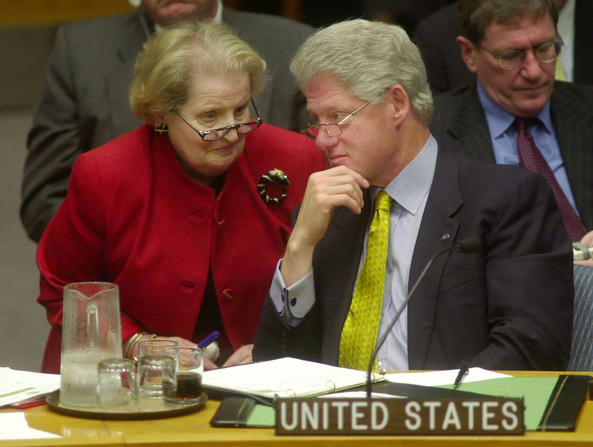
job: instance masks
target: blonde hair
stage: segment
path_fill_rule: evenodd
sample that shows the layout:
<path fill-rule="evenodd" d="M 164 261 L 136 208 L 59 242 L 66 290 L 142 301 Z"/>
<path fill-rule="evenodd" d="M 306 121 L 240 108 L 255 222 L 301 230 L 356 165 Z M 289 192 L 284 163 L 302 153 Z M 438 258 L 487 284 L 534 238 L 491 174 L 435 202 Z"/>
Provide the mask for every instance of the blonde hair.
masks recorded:
<path fill-rule="evenodd" d="M 227 25 L 208 22 L 182 22 L 167 28 L 161 32 L 150 37 L 137 58 L 133 77 L 129 91 L 129 100 L 133 113 L 148 123 L 153 124 L 155 116 L 165 115 L 182 107 L 189 99 L 190 84 L 196 75 L 203 75 L 218 77 L 224 77 L 248 74 L 252 96 L 264 90 L 266 63 L 249 45 L 238 37 Z"/>
<path fill-rule="evenodd" d="M 384 100 L 390 87 L 397 84 L 402 85 L 408 95 L 412 109 L 425 123 L 429 122 L 433 110 L 432 97 L 427 81 L 426 70 L 419 51 L 402 28 L 395 25 L 358 19 L 338 23 L 316 32 L 301 46 L 291 63 L 290 69 L 296 79 L 297 85 L 302 89 L 317 74 L 330 74 L 341 80 L 352 93 L 367 101 L 378 103 Z"/>

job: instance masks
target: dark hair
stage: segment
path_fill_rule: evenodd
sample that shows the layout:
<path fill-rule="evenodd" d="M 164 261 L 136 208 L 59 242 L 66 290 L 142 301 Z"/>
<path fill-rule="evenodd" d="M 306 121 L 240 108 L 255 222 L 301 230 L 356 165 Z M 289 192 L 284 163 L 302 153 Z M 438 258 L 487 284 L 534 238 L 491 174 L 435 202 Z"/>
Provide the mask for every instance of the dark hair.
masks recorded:
<path fill-rule="evenodd" d="M 533 15 L 538 18 L 542 17 L 549 13 L 556 28 L 558 17 L 558 8 L 555 0 L 457 0 L 457 17 L 461 30 L 461 34 L 473 43 L 478 46 L 484 37 L 486 28 L 494 22 L 504 24 L 515 22 L 526 15 Z"/>

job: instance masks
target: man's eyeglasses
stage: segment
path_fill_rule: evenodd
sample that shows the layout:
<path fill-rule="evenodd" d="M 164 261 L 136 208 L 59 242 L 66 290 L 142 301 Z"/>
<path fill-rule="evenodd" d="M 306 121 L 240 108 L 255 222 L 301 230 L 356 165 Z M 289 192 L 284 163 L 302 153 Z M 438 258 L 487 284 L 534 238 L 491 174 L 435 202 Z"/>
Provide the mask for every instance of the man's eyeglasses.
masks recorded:
<path fill-rule="evenodd" d="M 524 61 L 528 51 L 532 51 L 536 59 L 541 63 L 550 63 L 556 60 L 560 53 L 563 43 L 562 39 L 558 38 L 555 40 L 544 42 L 539 45 L 528 50 L 518 49 L 511 49 L 503 51 L 499 54 L 495 54 L 483 46 L 479 46 L 482 48 L 494 57 L 497 61 L 499 68 L 506 70 L 512 70 L 520 66 Z"/>
<path fill-rule="evenodd" d="M 329 137 L 336 137 L 342 134 L 342 130 L 341 126 L 348 120 L 365 107 L 370 104 L 370 101 L 364 104 L 342 119 L 337 123 L 323 123 L 317 124 L 311 123 L 301 130 L 301 132 L 310 138 L 314 140 L 316 139 L 319 133 L 320 128 L 323 127 L 325 131 Z"/>
<path fill-rule="evenodd" d="M 252 97 L 251 102 L 257 116 L 256 120 L 244 123 L 239 123 L 207 131 L 201 131 L 195 127 L 184 117 L 176 110 L 174 112 L 187 124 L 196 132 L 198 133 L 202 140 L 208 142 L 217 140 L 227 135 L 232 129 L 236 129 L 238 134 L 246 134 L 254 131 L 260 127 L 263 121 L 259 114 Z"/>

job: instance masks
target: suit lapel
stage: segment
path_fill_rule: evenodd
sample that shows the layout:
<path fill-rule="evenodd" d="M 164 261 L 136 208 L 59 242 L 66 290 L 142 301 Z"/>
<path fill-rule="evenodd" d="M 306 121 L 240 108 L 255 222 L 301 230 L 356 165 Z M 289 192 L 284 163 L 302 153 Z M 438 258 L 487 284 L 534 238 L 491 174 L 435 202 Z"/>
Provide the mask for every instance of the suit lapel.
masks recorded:
<path fill-rule="evenodd" d="M 408 286 L 410 290 L 433 255 L 441 249 L 451 247 L 455 241 L 459 226 L 459 222 L 451 216 L 462 206 L 462 199 L 459 187 L 459 171 L 456 158 L 440 145 L 433 182 L 422 220 L 411 264 Z M 448 255 L 444 253 L 435 260 L 420 283 L 414 295 L 408 304 L 408 348 L 409 368 L 414 369 L 423 369 L 433 329 L 438 297 L 440 281 Z"/>

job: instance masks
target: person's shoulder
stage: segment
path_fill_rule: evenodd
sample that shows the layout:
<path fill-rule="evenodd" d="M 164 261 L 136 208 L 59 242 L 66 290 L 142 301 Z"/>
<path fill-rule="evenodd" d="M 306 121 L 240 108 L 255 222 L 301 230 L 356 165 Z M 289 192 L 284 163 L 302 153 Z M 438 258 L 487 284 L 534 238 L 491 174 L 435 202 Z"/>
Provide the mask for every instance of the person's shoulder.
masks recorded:
<path fill-rule="evenodd" d="M 558 97 L 563 97 L 573 99 L 578 102 L 587 101 L 593 101 L 593 85 L 579 83 L 573 82 L 555 81 L 552 99 L 553 100 Z"/>
<path fill-rule="evenodd" d="M 80 36 L 92 35 L 98 33 L 106 33 L 113 30 L 127 27 L 129 23 L 135 20 L 138 20 L 139 14 L 138 10 L 131 12 L 95 18 L 85 20 L 71 23 L 62 26 L 61 30 L 69 35 Z M 106 36 L 112 38 L 112 36 Z"/>
<path fill-rule="evenodd" d="M 485 188 L 491 188 L 492 191 L 501 192 L 505 190 L 514 188 L 519 184 L 531 184 L 537 187 L 548 184 L 543 176 L 518 166 L 507 165 L 491 163 L 470 157 L 458 152 L 451 151 L 457 159 L 461 179 L 461 183 L 470 183 L 476 188 L 480 185 Z"/>
<path fill-rule="evenodd" d="M 434 96 L 433 100 L 435 107 L 445 104 L 457 103 L 461 99 L 470 97 L 475 94 L 476 87 L 475 83 L 471 83 L 443 93 Z"/>
<path fill-rule="evenodd" d="M 459 114 L 465 114 L 469 110 L 474 110 L 476 102 L 479 103 L 477 97 L 476 86 L 475 82 L 437 95 L 433 99 L 433 114 L 429 125 L 432 132 L 439 141 L 443 137 L 442 132 L 443 128 L 448 126 L 457 119 Z"/>
<path fill-rule="evenodd" d="M 265 123 L 256 131 L 247 135 L 244 152 L 242 157 L 245 163 L 253 170 L 258 171 L 262 169 L 269 170 L 270 166 L 290 172 L 294 176 L 302 176 L 307 177 L 312 172 L 324 169 L 328 166 L 322 152 L 316 148 L 314 141 L 301 134 Z"/>
<path fill-rule="evenodd" d="M 313 33 L 315 29 L 307 24 L 286 18 L 267 14 L 234 10 L 226 7 L 223 11 L 223 21 L 240 33 L 245 30 L 254 30 L 265 36 L 275 36 L 277 40 L 281 42 L 289 35 L 305 36 Z"/>
<path fill-rule="evenodd" d="M 427 16 L 419 22 L 416 28 L 415 35 L 419 33 L 428 36 L 428 35 L 432 36 L 436 39 L 438 39 L 438 33 L 434 33 L 434 28 L 437 27 L 440 29 L 447 29 L 453 31 L 457 31 L 458 28 L 456 14 L 456 4 L 451 4 L 437 10 Z"/>
<path fill-rule="evenodd" d="M 149 125 L 142 125 L 136 129 L 122 135 L 108 142 L 103 145 L 81 154 L 77 159 L 78 169 L 88 169 L 92 165 L 94 170 L 97 165 L 102 170 L 106 172 L 138 168 L 150 160 L 150 153 L 149 149 L 151 145 L 150 139 L 153 131 Z"/>

